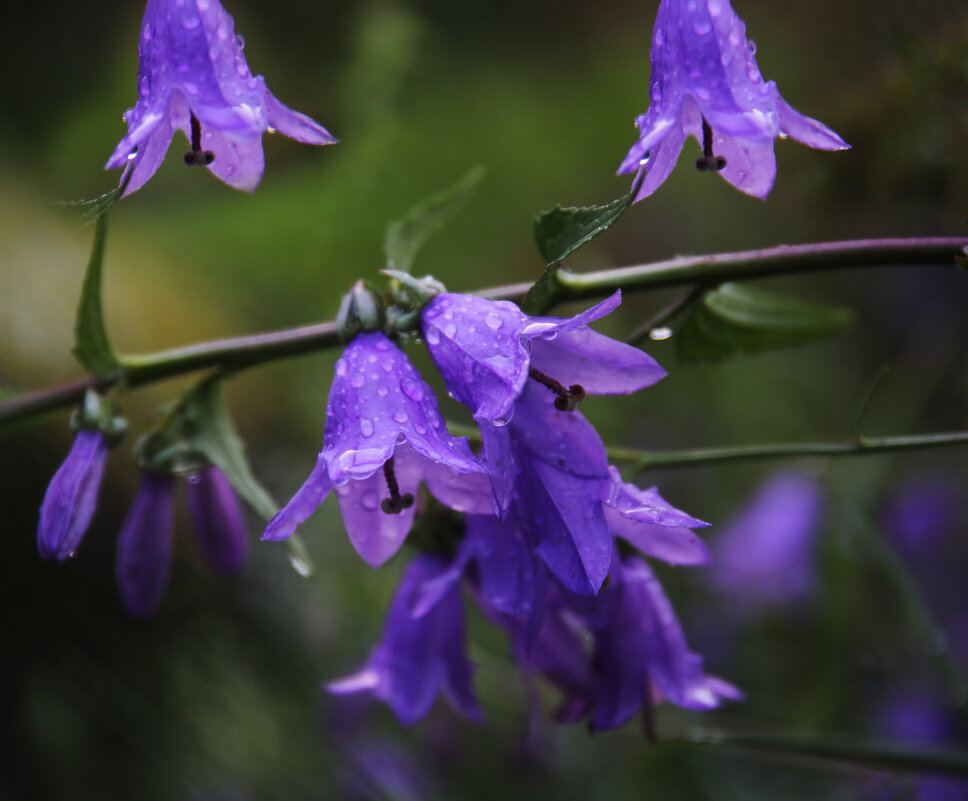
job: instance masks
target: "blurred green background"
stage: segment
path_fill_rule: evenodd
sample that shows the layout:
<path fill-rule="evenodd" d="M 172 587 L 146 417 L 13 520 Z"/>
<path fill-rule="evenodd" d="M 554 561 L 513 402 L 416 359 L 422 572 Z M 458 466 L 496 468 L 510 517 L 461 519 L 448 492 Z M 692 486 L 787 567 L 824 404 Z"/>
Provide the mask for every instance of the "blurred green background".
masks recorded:
<path fill-rule="evenodd" d="M 456 718 L 443 704 L 412 732 L 402 731 L 385 709 L 342 709 L 320 691 L 320 682 L 357 668 L 375 640 L 404 557 L 374 572 L 353 554 L 331 502 L 302 528 L 319 571 L 307 581 L 288 568 L 284 546 L 257 542 L 261 524 L 252 516 L 250 565 L 238 580 L 219 579 L 203 568 L 185 519 L 179 520 L 176 564 L 167 601 L 147 625 L 125 620 L 113 588 L 113 544 L 138 478 L 127 446 L 113 454 L 98 513 L 77 560 L 47 565 L 35 553 L 36 516 L 44 488 L 71 443 L 65 416 L 56 416 L 0 442 L 6 556 L 3 561 L 0 799 L 319 799 L 335 797 L 609 799 L 910 798 L 920 791 L 916 778 L 711 748 L 649 747 L 635 727 L 597 737 L 545 721 L 529 736 L 526 695 L 501 637 L 471 611 L 471 653 L 489 726 L 481 730 Z M 425 248 L 416 267 L 459 291 L 536 278 L 542 266 L 530 232 L 533 215 L 546 207 L 607 202 L 629 187 L 614 171 L 636 136 L 631 121 L 647 107 L 650 36 L 657 3 L 380 1 L 347 3 L 230 2 L 252 71 L 264 75 L 278 98 L 324 123 L 343 142 L 323 149 L 266 136 L 266 176 L 254 197 L 230 190 L 203 171 L 183 168 L 179 137 L 157 176 L 113 211 L 105 290 L 109 326 L 118 349 L 128 353 L 328 319 L 351 282 L 381 269 L 385 225 L 480 163 L 489 172 L 474 200 Z M 841 238 L 965 234 L 968 209 L 968 12 L 960 0 L 778 3 L 737 0 L 763 72 L 795 107 L 835 128 L 854 149 L 830 154 L 779 141 L 777 186 L 765 204 L 692 167 L 693 141 L 667 184 L 569 261 L 573 269 L 594 269 L 689 254 Z M 968 566 L 964 504 L 945 528 L 945 560 L 917 574 L 885 535 L 884 511 L 900 490 L 919 480 L 957 492 L 966 484 L 965 451 L 957 449 L 860 460 L 745 464 L 650 473 L 639 481 L 712 525 L 709 541 L 769 473 L 783 465 L 820 480 L 828 503 L 814 553 L 820 583 L 812 600 L 794 611 L 768 608 L 739 624 L 728 615 L 729 599 L 709 590 L 709 569 L 657 569 L 698 650 L 709 644 L 708 669 L 742 686 L 749 700 L 716 713 L 658 712 L 659 739 L 701 727 L 878 736 L 877 709 L 899 686 L 925 691 L 965 727 L 953 676 L 966 676 L 965 650 L 931 654 L 933 626 L 955 641 L 960 597 L 930 592 Z M 870 434 L 966 429 L 968 279 L 952 268 L 863 270 L 758 283 L 819 302 L 852 305 L 858 322 L 834 341 L 711 365 L 679 365 L 671 342 L 649 347 L 671 376 L 630 399 L 590 399 L 581 407 L 610 443 L 653 449 L 851 436 L 858 405 L 880 365 L 892 365 L 864 421 Z M 140 4 L 52 2 L 8 8 L 0 134 L 0 392 L 14 394 L 80 375 L 70 355 L 72 317 L 93 233 L 55 203 L 96 196 L 116 185 L 100 168 L 124 131 L 120 114 L 134 102 Z M 233 380 L 227 394 L 259 479 L 285 501 L 315 463 L 334 356 L 329 352 L 256 369 Z M 136 434 L 185 383 L 174 380 L 123 399 Z M 623 336 L 676 295 L 632 296 L 600 329 Z M 412 795 L 399 780 L 351 790 L 363 753 L 414 778 Z M 426 357 L 411 346 L 412 356 L 432 381 Z"/>

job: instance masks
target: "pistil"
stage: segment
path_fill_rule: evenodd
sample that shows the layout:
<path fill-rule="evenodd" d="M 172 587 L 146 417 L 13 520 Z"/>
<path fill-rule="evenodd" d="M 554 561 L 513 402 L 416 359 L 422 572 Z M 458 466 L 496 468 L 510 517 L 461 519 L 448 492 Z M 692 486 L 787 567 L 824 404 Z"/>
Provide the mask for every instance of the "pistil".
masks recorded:
<path fill-rule="evenodd" d="M 532 367 L 529 371 L 529 377 L 556 393 L 557 397 L 554 402 L 554 407 L 560 411 L 574 411 L 580 401 L 584 399 L 585 393 L 584 387 L 578 384 L 567 387 L 548 375 Z"/>
<path fill-rule="evenodd" d="M 184 160 L 187 166 L 207 166 L 214 162 L 215 158 L 215 154 L 209 150 L 203 150 L 201 146 L 201 124 L 192 112 L 190 117 L 191 133 L 191 150 L 184 153 Z"/>
<path fill-rule="evenodd" d="M 392 455 L 383 465 L 383 472 L 390 495 L 390 497 L 382 500 L 381 505 L 382 511 L 387 514 L 399 514 L 405 509 L 412 507 L 414 503 L 414 497 L 412 493 L 401 494 L 394 470 Z"/>
<path fill-rule="evenodd" d="M 727 162 L 724 156 L 715 156 L 713 150 L 713 133 L 711 127 L 704 117 L 702 121 L 703 141 L 703 156 L 698 157 L 696 161 L 696 166 L 699 171 L 712 171 L 717 172 L 725 168 Z"/>

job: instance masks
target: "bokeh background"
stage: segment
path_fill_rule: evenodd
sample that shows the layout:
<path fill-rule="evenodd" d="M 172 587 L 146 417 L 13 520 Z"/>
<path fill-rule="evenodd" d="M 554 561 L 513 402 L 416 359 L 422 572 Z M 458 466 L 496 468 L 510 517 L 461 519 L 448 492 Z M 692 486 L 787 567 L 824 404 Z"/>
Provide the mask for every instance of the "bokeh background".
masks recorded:
<path fill-rule="evenodd" d="M 319 683 L 357 668 L 380 633 L 382 615 L 407 553 L 374 572 L 353 554 L 331 502 L 302 528 L 319 571 L 307 581 L 290 570 L 283 546 L 258 542 L 261 522 L 251 516 L 251 561 L 239 579 L 217 578 L 204 569 L 184 516 L 179 519 L 176 564 L 167 601 L 149 624 L 125 619 L 113 586 L 113 548 L 137 480 L 128 442 L 111 457 L 99 511 L 78 558 L 65 565 L 43 564 L 35 550 L 36 515 L 47 482 L 71 443 L 65 415 L 57 415 L 0 440 L 4 543 L 0 582 L 0 797 L 7 799 L 476 799 L 523 796 L 539 799 L 967 798 L 967 790 L 916 776 L 713 747 L 649 746 L 636 726 L 596 737 L 549 721 L 530 727 L 526 695 L 502 637 L 471 612 L 471 653 L 489 726 L 466 724 L 440 703 L 428 720 L 404 732 L 385 709 L 332 701 Z M 113 211 L 105 290 L 109 328 L 120 351 L 132 353 L 330 318 L 350 283 L 382 268 L 385 225 L 480 163 L 489 172 L 474 200 L 425 248 L 416 267 L 459 291 L 536 278 L 542 266 L 531 235 L 533 214 L 552 206 L 605 202 L 628 190 L 614 170 L 635 138 L 632 121 L 647 105 L 649 41 L 657 2 L 378 0 L 356 3 L 234 0 L 230 5 L 250 63 L 283 101 L 323 122 L 343 143 L 322 150 L 267 136 L 265 179 L 254 197 L 235 192 L 202 171 L 183 168 L 178 140 L 157 176 Z M 711 524 L 706 540 L 721 559 L 708 569 L 657 569 L 708 669 L 743 687 L 748 700 L 705 715 L 660 709 L 659 739 L 701 730 L 836 734 L 965 748 L 968 629 L 965 450 L 953 449 L 851 460 L 792 460 L 651 472 L 638 480 Z M 593 269 L 688 254 L 840 238 L 964 234 L 968 212 L 968 12 L 960 0 L 795 3 L 736 0 L 765 74 L 795 107 L 828 123 L 855 147 L 833 155 L 779 141 L 777 186 L 764 204 L 691 167 L 691 142 L 670 181 L 569 262 L 574 269 Z M 856 309 L 857 323 L 833 341 L 710 365 L 678 364 L 672 341 L 649 346 L 671 376 L 639 396 L 583 403 L 607 442 L 650 449 L 850 437 L 859 403 L 882 365 L 891 366 L 864 419 L 869 434 L 968 429 L 968 276 L 936 267 L 858 271 L 760 282 L 759 286 Z M 116 185 L 100 168 L 124 131 L 120 116 L 135 98 L 140 3 L 55 1 L 6 9 L 0 120 L 0 390 L 10 395 L 80 375 L 69 353 L 73 313 L 93 233 L 56 202 L 96 196 Z M 259 478 L 283 501 L 297 488 L 315 461 L 335 354 L 321 353 L 253 370 L 232 381 L 227 397 Z M 172 381 L 123 398 L 135 435 L 186 383 Z M 665 292 L 633 297 L 601 329 L 623 336 L 676 296 Z"/>

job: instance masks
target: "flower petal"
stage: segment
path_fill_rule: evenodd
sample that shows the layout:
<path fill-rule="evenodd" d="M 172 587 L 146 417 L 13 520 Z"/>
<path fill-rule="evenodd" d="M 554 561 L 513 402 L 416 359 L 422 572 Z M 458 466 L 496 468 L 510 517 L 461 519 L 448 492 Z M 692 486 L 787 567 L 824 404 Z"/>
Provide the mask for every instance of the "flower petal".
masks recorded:
<path fill-rule="evenodd" d="M 777 100 L 777 108 L 781 130 L 786 134 L 796 140 L 813 148 L 827 150 L 839 150 L 848 149 L 852 147 L 847 143 L 835 132 L 827 126 L 817 120 L 802 114 L 787 103 L 779 94 Z"/>
<path fill-rule="evenodd" d="M 261 133 L 256 137 L 241 138 L 229 133 L 222 132 L 212 127 L 202 128 L 201 144 L 203 149 L 211 151 L 215 157 L 214 161 L 206 168 L 214 175 L 227 184 L 242 191 L 253 193 L 261 181 L 265 165 Z"/>
<path fill-rule="evenodd" d="M 498 612 L 514 615 L 527 613 L 533 609 L 535 603 L 536 581 L 534 560 L 528 547 L 518 530 L 516 523 L 510 520 L 502 521 L 493 516 L 469 515 L 467 520 L 465 547 L 472 553 L 477 567 L 481 592 L 487 603 Z"/>
<path fill-rule="evenodd" d="M 268 115 L 268 125 L 276 131 L 294 140 L 308 144 L 324 145 L 339 142 L 327 129 L 311 118 L 290 108 L 282 103 L 266 87 L 264 96 Z"/>
<path fill-rule="evenodd" d="M 328 475 L 327 464 L 321 453 L 311 474 L 285 507 L 278 512 L 269 523 L 261 539 L 275 541 L 283 540 L 291 536 L 299 525 L 312 515 L 323 501 L 333 487 Z"/>

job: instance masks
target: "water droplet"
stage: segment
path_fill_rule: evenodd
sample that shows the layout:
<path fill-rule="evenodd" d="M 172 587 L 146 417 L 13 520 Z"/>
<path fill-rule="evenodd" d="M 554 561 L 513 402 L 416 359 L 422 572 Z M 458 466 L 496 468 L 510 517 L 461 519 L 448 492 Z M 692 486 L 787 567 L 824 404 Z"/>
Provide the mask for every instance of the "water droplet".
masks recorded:
<path fill-rule="evenodd" d="M 388 373 L 392 372 L 394 367 L 393 361 L 389 359 L 384 359 L 380 365 L 383 370 Z"/>
<path fill-rule="evenodd" d="M 197 28 L 200 24 L 200 20 L 198 16 L 190 13 L 189 15 L 183 16 L 181 22 L 183 29 L 190 30 Z"/>
<path fill-rule="evenodd" d="M 424 395 L 423 388 L 420 382 L 410 377 L 403 379 L 400 385 L 403 393 L 412 400 L 418 402 L 422 400 Z"/>
<path fill-rule="evenodd" d="M 312 573 L 312 569 L 309 564 L 297 556 L 290 554 L 289 559 L 291 565 L 298 574 L 303 577 L 309 577 Z"/>
<path fill-rule="evenodd" d="M 701 17 L 694 20 L 693 25 L 693 29 L 696 34 L 702 36 L 708 34 L 711 30 L 711 24 L 708 19 L 707 19 Z"/>
<path fill-rule="evenodd" d="M 426 331 L 426 338 L 428 345 L 435 346 L 439 343 L 440 339 L 439 329 L 431 325 Z"/>
<path fill-rule="evenodd" d="M 388 351 L 391 347 L 389 342 L 382 338 L 377 340 L 374 346 L 376 350 L 384 352 Z"/>
<path fill-rule="evenodd" d="M 244 37 L 240 35 L 237 35 L 236 40 L 238 45 L 240 49 L 244 49 L 246 43 Z"/>
<path fill-rule="evenodd" d="M 785 132 L 781 130 L 778 134 L 778 138 L 782 140 L 785 140 L 789 138 L 789 135 Z"/>
<path fill-rule="evenodd" d="M 386 397 L 389 393 L 389 387 L 384 384 L 380 384 L 377 391 L 380 397 Z"/>
<path fill-rule="evenodd" d="M 379 499 L 376 492 L 369 490 L 362 494 L 361 499 L 361 505 L 368 510 L 375 510 L 379 504 Z"/>
<path fill-rule="evenodd" d="M 749 46 L 749 50 L 751 55 L 755 55 L 757 50 L 757 46 L 754 40 L 749 40 L 748 44 Z"/>
<path fill-rule="evenodd" d="M 396 422 L 401 424 L 406 423 L 409 418 L 407 412 L 402 408 L 398 408 L 393 412 L 392 417 Z"/>
<path fill-rule="evenodd" d="M 416 423 L 414 427 L 416 432 L 421 435 L 425 435 L 427 431 L 426 427 L 419 423 Z"/>
<path fill-rule="evenodd" d="M 350 382 L 353 387 L 358 389 L 364 386 L 365 382 L 365 376 L 361 373 L 355 373 L 350 380 Z"/>
<path fill-rule="evenodd" d="M 491 313 L 485 317 L 485 325 L 492 330 L 497 330 L 501 328 L 503 324 L 502 319 L 497 314 Z"/>
<path fill-rule="evenodd" d="M 457 332 L 457 328 L 455 324 L 451 323 L 445 327 L 444 332 L 445 336 L 449 339 L 453 339 Z"/>
<path fill-rule="evenodd" d="M 707 101 L 709 100 L 711 96 L 709 91 L 704 87 L 700 87 L 695 90 L 696 94 L 700 100 Z"/>
<path fill-rule="evenodd" d="M 187 476 L 188 483 L 193 484 L 198 484 L 200 481 L 200 476 L 196 473 L 192 473 Z"/>
<path fill-rule="evenodd" d="M 190 94 L 198 94 L 198 88 L 196 84 L 192 82 L 186 82 L 182 84 L 185 91 Z"/>
<path fill-rule="evenodd" d="M 371 437 L 374 432 L 374 424 L 370 419 L 366 418 L 361 418 L 360 423 L 360 431 L 364 437 Z"/>
<path fill-rule="evenodd" d="M 341 377 L 346 375 L 348 368 L 347 362 L 341 358 L 336 363 L 335 369 L 336 375 Z"/>
<path fill-rule="evenodd" d="M 664 326 L 651 329 L 648 337 L 654 341 L 663 341 L 668 339 L 672 336 L 673 332 L 671 328 Z"/>

